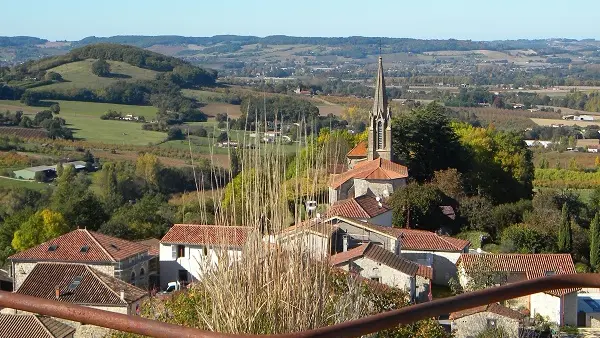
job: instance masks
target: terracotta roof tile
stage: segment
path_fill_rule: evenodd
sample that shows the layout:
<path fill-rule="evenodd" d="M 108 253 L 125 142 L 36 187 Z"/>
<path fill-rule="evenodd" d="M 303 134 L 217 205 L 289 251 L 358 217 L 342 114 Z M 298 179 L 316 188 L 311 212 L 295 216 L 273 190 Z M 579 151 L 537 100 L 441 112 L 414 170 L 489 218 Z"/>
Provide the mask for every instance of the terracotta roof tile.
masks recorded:
<path fill-rule="evenodd" d="M 391 209 L 387 204 L 382 202 L 380 206 L 376 198 L 368 195 L 364 195 L 359 197 L 342 200 L 335 202 L 326 212 L 324 217 L 327 218 L 334 216 L 340 216 L 354 218 L 367 219 L 375 217 L 391 210 Z"/>
<path fill-rule="evenodd" d="M 408 177 L 408 170 L 405 166 L 398 164 L 386 159 L 379 158 L 372 160 L 359 162 L 351 169 L 335 177 L 330 185 L 333 189 L 337 188 L 350 179 L 371 179 L 384 180 L 406 178 Z"/>
<path fill-rule="evenodd" d="M 464 317 L 483 312 L 489 312 L 494 313 L 498 315 L 517 320 L 523 320 L 526 316 L 519 312 L 506 307 L 496 303 L 486 305 L 477 307 L 461 311 L 451 313 L 449 317 L 450 320 L 455 320 Z"/>
<path fill-rule="evenodd" d="M 23 251 L 9 257 L 9 259 L 14 260 L 45 261 L 68 262 L 114 262 L 122 260 L 135 255 L 148 252 L 148 247 L 141 244 L 102 234 L 84 229 L 78 229 L 48 241 L 37 246 Z M 82 251 L 83 246 L 87 246 L 87 251 Z M 52 246 L 56 246 L 55 250 L 49 250 Z"/>
<path fill-rule="evenodd" d="M 368 153 L 367 146 L 367 142 L 365 141 L 361 141 L 351 150 L 347 153 L 347 157 L 367 157 L 367 151 Z"/>
<path fill-rule="evenodd" d="M 413 262 L 403 258 L 397 255 L 392 252 L 372 243 L 366 243 L 345 252 L 339 253 L 330 257 L 330 263 L 334 266 L 339 265 L 354 259 L 365 257 L 380 263 L 411 276 L 415 276 L 419 269 L 419 265 Z"/>
<path fill-rule="evenodd" d="M 77 304 L 94 305 L 119 305 L 123 306 L 147 296 L 147 292 L 143 290 L 116 278 L 102 273 L 84 264 L 56 263 L 37 263 L 16 292 L 17 293 L 47 299 L 56 299 L 55 288 L 59 287 L 61 295 L 59 301 Z M 81 277 L 80 283 L 73 289 L 69 288 L 76 277 Z M 124 293 L 124 301 L 119 297 L 122 289 Z"/>
<path fill-rule="evenodd" d="M 432 267 L 427 266 L 419 264 L 419 268 L 417 272 L 417 275 L 428 279 L 432 279 L 433 277 L 433 271 Z"/>
<path fill-rule="evenodd" d="M 467 272 L 472 268 L 477 268 L 481 266 L 485 266 L 493 271 L 516 272 L 525 273 L 527 279 L 531 279 L 543 277 L 549 274 L 575 274 L 576 272 L 571 254 L 461 254 L 456 264 L 462 265 Z M 556 296 L 561 296 L 575 291 L 579 289 L 561 289 L 548 291 L 546 293 Z"/>
<path fill-rule="evenodd" d="M 151 239 L 141 240 L 135 242 L 147 246 L 149 255 L 154 256 L 159 256 L 160 246 L 160 239 L 152 238 Z"/>
<path fill-rule="evenodd" d="M 21 338 L 25 337 L 48 338 L 61 338 L 66 337 L 74 333 L 75 329 L 70 326 L 48 317 L 32 315 L 22 315 L 0 314 L 0 336 L 4 338 Z"/>
<path fill-rule="evenodd" d="M 176 243 L 198 245 L 219 245 L 240 247 L 245 244 L 249 235 L 252 230 L 250 227 L 234 226 L 206 225 L 184 224 L 175 224 L 161 240 L 161 243 Z"/>

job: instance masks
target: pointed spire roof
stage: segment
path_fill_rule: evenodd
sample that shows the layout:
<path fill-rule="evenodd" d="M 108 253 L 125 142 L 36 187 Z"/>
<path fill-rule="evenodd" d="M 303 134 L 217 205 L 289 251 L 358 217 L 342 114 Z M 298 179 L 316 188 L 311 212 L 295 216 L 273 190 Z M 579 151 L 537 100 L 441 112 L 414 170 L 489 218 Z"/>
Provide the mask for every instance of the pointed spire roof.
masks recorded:
<path fill-rule="evenodd" d="M 377 79 L 375 85 L 375 89 L 374 104 L 373 108 L 372 115 L 379 115 L 379 114 L 383 115 L 387 114 L 387 107 L 388 101 L 385 88 L 385 82 L 384 78 L 382 56 L 379 57 L 378 66 Z"/>

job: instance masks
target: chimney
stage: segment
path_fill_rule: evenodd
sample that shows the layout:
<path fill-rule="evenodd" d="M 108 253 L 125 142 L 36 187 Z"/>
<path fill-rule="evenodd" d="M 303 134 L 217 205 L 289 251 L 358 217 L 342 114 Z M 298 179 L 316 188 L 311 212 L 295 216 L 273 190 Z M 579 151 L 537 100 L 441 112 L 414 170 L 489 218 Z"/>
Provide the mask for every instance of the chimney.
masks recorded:
<path fill-rule="evenodd" d="M 126 291 L 122 290 L 120 292 L 120 299 L 124 301 L 125 299 L 125 292 Z"/>
<path fill-rule="evenodd" d="M 57 301 L 60 297 L 60 290 L 59 286 L 56 286 L 55 289 L 55 297 Z"/>
<path fill-rule="evenodd" d="M 348 237 L 349 236 L 345 235 L 343 237 L 343 252 L 346 252 L 348 249 Z"/>

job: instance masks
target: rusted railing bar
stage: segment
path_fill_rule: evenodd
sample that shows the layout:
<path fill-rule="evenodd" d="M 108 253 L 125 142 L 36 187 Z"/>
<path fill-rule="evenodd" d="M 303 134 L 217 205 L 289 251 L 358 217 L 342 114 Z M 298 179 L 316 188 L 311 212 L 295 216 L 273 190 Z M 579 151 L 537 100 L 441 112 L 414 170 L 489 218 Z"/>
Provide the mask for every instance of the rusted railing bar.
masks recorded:
<path fill-rule="evenodd" d="M 229 335 L 211 332 L 164 323 L 134 316 L 129 316 L 56 301 L 5 292 L 0 292 L 0 306 L 51 316 L 118 330 L 155 337 L 190 337 L 213 338 L 254 337 L 287 338 L 304 337 L 308 338 L 335 337 L 359 337 L 363 335 L 395 327 L 400 324 L 407 324 L 420 320 L 505 300 L 516 298 L 535 293 L 559 289 L 587 287 L 600 287 L 600 274 L 575 274 L 571 275 L 557 275 L 525 281 L 437 300 L 367 317 L 360 319 L 313 330 L 287 334 L 265 336 L 247 335 Z"/>

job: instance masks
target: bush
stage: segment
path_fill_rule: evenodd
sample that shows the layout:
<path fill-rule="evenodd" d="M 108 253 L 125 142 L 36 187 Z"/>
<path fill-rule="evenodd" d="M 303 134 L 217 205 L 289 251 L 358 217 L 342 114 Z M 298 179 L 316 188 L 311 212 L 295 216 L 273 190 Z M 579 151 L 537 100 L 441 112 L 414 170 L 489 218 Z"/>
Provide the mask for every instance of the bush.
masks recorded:
<path fill-rule="evenodd" d="M 110 74 L 110 66 L 107 61 L 103 59 L 99 59 L 92 64 L 92 73 L 100 77 L 108 77 Z"/>
<path fill-rule="evenodd" d="M 185 137 L 182 131 L 179 127 L 173 127 L 171 128 L 170 128 L 167 134 L 167 140 L 181 140 L 185 139 Z"/>

